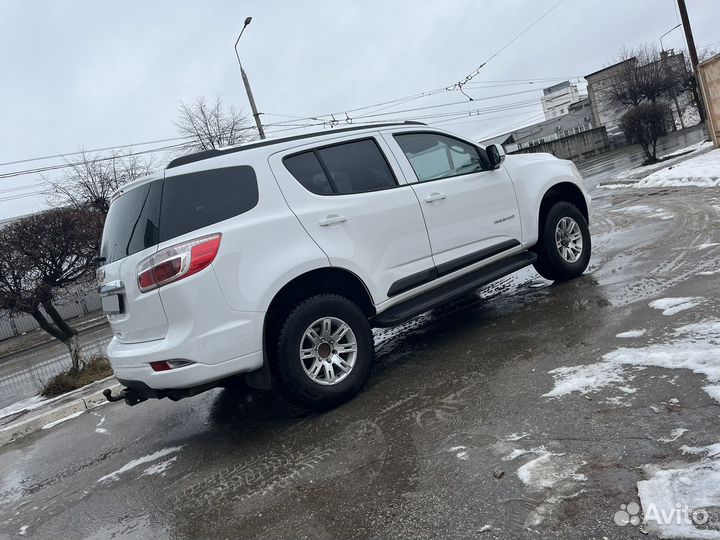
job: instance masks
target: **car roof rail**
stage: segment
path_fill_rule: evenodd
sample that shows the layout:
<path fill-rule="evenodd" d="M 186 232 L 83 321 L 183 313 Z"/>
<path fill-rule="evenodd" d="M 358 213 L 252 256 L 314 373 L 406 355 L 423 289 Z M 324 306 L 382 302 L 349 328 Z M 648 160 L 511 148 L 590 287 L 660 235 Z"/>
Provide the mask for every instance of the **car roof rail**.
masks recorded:
<path fill-rule="evenodd" d="M 426 123 L 415 121 L 406 121 L 402 122 L 371 124 L 353 126 L 344 128 L 306 133 L 293 136 L 275 139 L 268 139 L 250 143 L 239 146 L 220 149 L 210 149 L 179 157 L 170 161 L 166 167 L 168 169 L 195 162 L 223 155 L 281 143 L 317 137 L 337 133 L 368 129 L 396 126 L 411 125 L 419 125 L 426 126 Z"/>

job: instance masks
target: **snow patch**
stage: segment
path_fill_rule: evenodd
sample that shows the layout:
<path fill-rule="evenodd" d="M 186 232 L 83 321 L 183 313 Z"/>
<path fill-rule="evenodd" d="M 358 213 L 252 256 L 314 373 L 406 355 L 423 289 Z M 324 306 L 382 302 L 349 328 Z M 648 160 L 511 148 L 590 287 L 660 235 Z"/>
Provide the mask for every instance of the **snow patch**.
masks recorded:
<path fill-rule="evenodd" d="M 554 369 L 549 372 L 555 378 L 555 385 L 553 389 L 541 397 L 555 398 L 577 392 L 583 395 L 614 383 L 625 383 L 623 365 L 607 362 L 601 362 L 593 364 L 565 367 L 565 366 Z"/>
<path fill-rule="evenodd" d="M 0 419 L 22 412 L 28 412 L 37 408 L 45 404 L 48 400 L 39 396 L 33 396 L 33 397 L 17 402 L 4 408 L 0 409 Z"/>
<path fill-rule="evenodd" d="M 655 309 L 663 311 L 663 315 L 671 316 L 677 313 L 697 306 L 704 299 L 700 297 L 676 297 L 674 298 L 665 298 L 653 301 L 649 303 L 649 306 Z"/>
<path fill-rule="evenodd" d="M 529 434 L 522 432 L 524 433 L 513 433 L 509 435 L 504 439 L 509 442 L 513 442 L 518 441 L 529 436 Z"/>
<path fill-rule="evenodd" d="M 468 452 L 466 451 L 461 451 L 456 454 L 456 457 L 461 460 L 468 460 Z"/>
<path fill-rule="evenodd" d="M 698 447 L 692 447 L 685 445 L 680 448 L 683 454 L 705 454 L 709 457 L 715 457 L 720 455 L 720 442 L 715 444 Z"/>
<path fill-rule="evenodd" d="M 645 205 L 633 205 L 631 206 L 623 207 L 611 210 L 609 212 L 629 214 L 635 216 L 652 217 L 664 220 L 673 219 L 673 214 L 666 210 L 652 207 Z"/>
<path fill-rule="evenodd" d="M 619 184 L 621 183 L 618 183 L 614 184 L 600 184 L 597 189 L 619 189 L 632 187 L 632 184 L 625 183 Z"/>
<path fill-rule="evenodd" d="M 95 429 L 95 432 L 101 434 L 107 434 L 107 430 L 106 429 L 101 427 L 104 423 L 106 418 L 103 416 L 97 425 Z"/>
<path fill-rule="evenodd" d="M 626 373 L 626 368 L 631 367 L 641 369 L 649 367 L 657 367 L 671 369 L 688 369 L 707 378 L 710 385 L 704 386 L 704 391 L 712 398 L 720 402 L 720 321 L 710 320 L 682 326 L 673 331 L 678 338 L 667 343 L 655 344 L 640 348 L 620 348 L 603 355 L 601 362 L 591 364 L 557 368 L 549 372 L 554 377 L 554 388 L 542 397 L 556 398 L 576 392 L 583 394 L 611 385 L 619 385 L 635 375 Z"/>
<path fill-rule="evenodd" d="M 658 534 L 660 538 L 698 538 L 715 539 L 720 538 L 720 531 L 709 529 L 700 529 L 695 527 L 688 515 L 684 513 L 685 507 L 690 515 L 695 510 L 720 506 L 720 461 L 704 460 L 696 463 L 669 469 L 662 469 L 654 465 L 646 465 L 643 469 L 649 479 L 637 482 L 637 487 L 643 511 L 647 532 Z M 683 512 L 678 520 L 676 512 Z M 664 520 L 663 516 L 673 516 Z"/>
<path fill-rule="evenodd" d="M 720 246 L 720 243 L 719 243 L 713 242 L 715 243 L 704 243 L 697 246 L 698 249 L 701 250 L 707 249 L 713 247 Z"/>
<path fill-rule="evenodd" d="M 152 462 L 173 453 L 179 452 L 185 446 L 176 446 L 162 449 L 152 454 L 138 458 L 129 462 L 121 468 L 113 472 L 98 479 L 95 483 L 114 481 L 118 480 L 120 475 L 146 463 Z"/>
<path fill-rule="evenodd" d="M 141 475 L 142 476 L 147 476 L 156 475 L 165 476 L 166 471 L 168 470 L 173 463 L 177 460 L 177 455 L 167 460 L 151 466 L 145 469 Z"/>
<path fill-rule="evenodd" d="M 513 449 L 513 451 L 508 455 L 503 457 L 502 460 L 505 461 L 509 461 L 514 460 L 519 457 L 528 453 L 528 451 L 527 450 L 519 449 Z"/>
<path fill-rule="evenodd" d="M 635 338 L 643 336 L 646 332 L 646 329 L 639 329 L 637 330 L 631 330 L 617 334 L 616 337 L 619 338 Z"/>
<path fill-rule="evenodd" d="M 678 428 L 673 430 L 668 438 L 661 438 L 657 440 L 660 442 L 667 442 L 665 443 L 673 442 L 680 438 L 682 435 L 688 431 L 688 429 L 684 428 Z"/>
<path fill-rule="evenodd" d="M 29 526 L 27 525 L 23 525 L 18 532 L 18 535 L 21 536 L 26 536 Z"/>
<path fill-rule="evenodd" d="M 700 187 L 720 187 L 720 148 L 655 172 L 636 183 L 634 187 L 642 188 L 695 186 Z"/>
<path fill-rule="evenodd" d="M 562 480 L 572 478 L 577 481 L 580 476 L 586 479 L 583 475 L 576 475 L 576 471 L 586 463 L 571 457 L 564 457 L 565 455 L 545 451 L 538 457 L 526 463 L 519 468 L 516 473 L 519 479 L 530 489 L 536 491 L 544 489 L 550 489 Z"/>
<path fill-rule="evenodd" d="M 67 416 L 54 421 L 47 424 L 42 427 L 42 430 L 46 430 L 56 426 L 74 418 L 78 417 L 86 411 L 78 411 L 78 412 L 71 414 Z"/>

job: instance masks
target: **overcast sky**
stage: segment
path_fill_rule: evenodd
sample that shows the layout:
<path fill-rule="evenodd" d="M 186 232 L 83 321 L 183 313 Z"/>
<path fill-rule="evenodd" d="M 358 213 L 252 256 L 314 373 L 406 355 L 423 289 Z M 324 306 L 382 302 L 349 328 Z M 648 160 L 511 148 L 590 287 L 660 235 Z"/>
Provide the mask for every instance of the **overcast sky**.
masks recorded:
<path fill-rule="evenodd" d="M 249 110 L 232 46 L 246 16 L 254 17 L 240 42 L 240 53 L 265 124 L 290 121 L 284 115 L 303 117 L 346 111 L 448 86 L 464 77 L 554 5 L 558 0 L 425 0 L 209 1 L 98 2 L 88 1 L 7 1 L 0 4 L 1 127 L 0 163 L 100 147 L 129 144 L 178 136 L 173 123 L 179 102 L 221 95 L 226 103 Z M 656 40 L 679 22 L 675 0 L 567 0 L 487 64 L 466 92 L 479 101 L 394 114 L 386 118 L 411 118 L 511 104 L 511 109 L 462 118 L 437 117 L 425 120 L 477 140 L 542 119 L 539 97 L 542 87 L 573 77 L 581 77 L 613 62 L 620 47 Z M 39 190 L 37 174 L 0 179 L 0 219 L 35 211 L 46 205 L 44 195 L 27 196 Z M 719 0 L 686 0 L 697 47 L 718 43 Z M 387 112 L 467 100 L 459 92 L 445 92 L 383 109 Z M 49 160 L 0 166 L 0 174 L 58 163 Z M 685 48 L 681 27 L 662 38 L 666 48 Z M 352 118 L 378 109 L 349 113 Z"/>

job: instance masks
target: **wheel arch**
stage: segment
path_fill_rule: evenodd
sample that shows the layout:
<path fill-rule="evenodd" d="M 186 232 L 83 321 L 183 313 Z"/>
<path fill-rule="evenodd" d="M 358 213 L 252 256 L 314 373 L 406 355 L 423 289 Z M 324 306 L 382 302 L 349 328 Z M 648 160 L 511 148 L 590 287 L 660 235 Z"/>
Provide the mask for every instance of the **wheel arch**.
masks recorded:
<path fill-rule="evenodd" d="M 329 293 L 340 295 L 355 303 L 369 319 L 376 313 L 372 298 L 364 282 L 355 274 L 347 269 L 336 267 L 325 267 L 308 271 L 292 279 L 277 292 L 270 303 L 265 316 L 263 328 L 263 346 L 266 358 L 272 367 L 275 350 L 275 346 L 285 315 L 291 307 L 304 299 L 318 294 Z"/>
<path fill-rule="evenodd" d="M 571 182 L 561 182 L 551 186 L 542 197 L 538 214 L 538 233 L 543 230 L 544 221 L 551 207 L 558 202 L 565 201 L 570 203 L 577 207 L 589 225 L 589 211 L 585 197 L 581 189 L 575 184 Z"/>

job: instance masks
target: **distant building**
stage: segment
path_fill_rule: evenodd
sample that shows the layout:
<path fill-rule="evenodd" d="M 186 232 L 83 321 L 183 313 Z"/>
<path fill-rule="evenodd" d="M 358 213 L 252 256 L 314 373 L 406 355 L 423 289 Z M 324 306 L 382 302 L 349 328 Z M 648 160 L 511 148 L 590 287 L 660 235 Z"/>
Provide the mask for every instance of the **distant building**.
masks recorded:
<path fill-rule="evenodd" d="M 486 146 L 494 143 L 501 144 L 507 153 L 522 152 L 549 152 L 561 158 L 568 159 L 582 159 L 601 152 L 607 150 L 608 143 L 604 128 L 595 126 L 591 106 L 590 99 L 586 98 L 569 105 L 567 114 L 528 126 L 480 142 Z"/>
<path fill-rule="evenodd" d="M 587 83 L 588 96 L 592 105 L 593 121 L 596 126 L 604 126 L 609 137 L 617 143 L 624 143 L 624 136 L 620 127 L 620 119 L 625 110 L 612 101 L 611 96 L 613 85 L 613 79 L 629 67 L 636 70 L 641 70 L 644 66 L 637 66 L 637 59 L 635 57 L 612 65 L 585 76 Z M 679 73 L 686 69 L 683 54 L 670 51 L 663 51 L 662 57 L 649 65 L 654 65 L 656 61 L 666 63 L 669 69 Z M 677 114 L 679 123 L 681 105 L 687 105 L 688 101 L 687 96 L 679 95 L 668 103 L 674 114 Z M 668 125 L 673 125 L 672 119 L 669 119 Z"/>
<path fill-rule="evenodd" d="M 568 80 L 544 89 L 541 101 L 546 121 L 569 113 L 570 105 L 581 100 L 582 98 L 578 90 L 577 85 L 571 84 Z"/>
<path fill-rule="evenodd" d="M 621 73 L 625 68 L 625 64 L 630 63 L 634 65 L 636 61 L 635 57 L 602 69 L 585 76 L 588 86 L 587 85 L 588 96 L 592 106 L 592 114 L 594 123 L 599 126 L 601 125 L 605 127 L 609 137 L 614 138 L 622 134 L 619 124 L 622 113 L 610 98 L 613 84 L 613 77 Z"/>
<path fill-rule="evenodd" d="M 485 145 L 495 143 L 503 144 L 507 152 L 512 152 L 583 132 L 594 128 L 590 100 L 586 98 L 568 106 L 568 112 L 561 116 L 517 129 L 511 132 L 481 142 Z"/>

